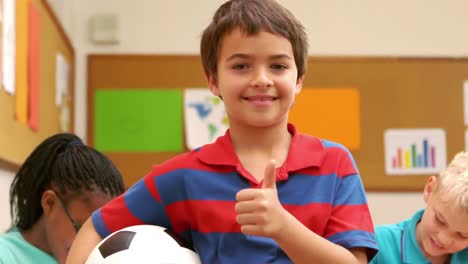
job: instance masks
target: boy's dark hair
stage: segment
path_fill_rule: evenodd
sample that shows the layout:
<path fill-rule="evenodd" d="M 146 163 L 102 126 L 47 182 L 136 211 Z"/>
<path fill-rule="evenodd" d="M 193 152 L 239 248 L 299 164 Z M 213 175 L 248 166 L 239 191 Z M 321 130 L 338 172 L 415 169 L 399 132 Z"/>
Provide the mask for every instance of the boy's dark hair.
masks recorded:
<path fill-rule="evenodd" d="M 236 28 L 240 28 L 244 32 L 249 35 L 253 35 L 263 30 L 273 34 L 279 35 L 289 40 L 292 46 L 295 61 L 298 71 L 298 78 L 303 76 L 306 72 L 307 66 L 308 48 L 307 37 L 304 28 L 298 20 L 285 8 L 273 0 L 230 0 L 219 7 L 215 14 L 211 23 L 203 32 L 201 42 L 201 56 L 205 74 L 217 79 L 217 70 L 218 58 L 222 41 L 224 36 Z"/>
<path fill-rule="evenodd" d="M 84 145 L 77 135 L 66 133 L 61 133 L 48 138 L 35 148 L 20 168 L 12 182 L 10 192 L 10 212 L 13 220 L 11 225 L 23 230 L 27 230 L 33 226 L 43 213 L 41 199 L 44 192 L 49 189 L 55 190 L 67 201 L 82 194 L 86 191 L 98 191 L 112 198 L 124 192 L 124 186 L 122 176 L 114 164 L 103 154 L 90 147 Z"/>

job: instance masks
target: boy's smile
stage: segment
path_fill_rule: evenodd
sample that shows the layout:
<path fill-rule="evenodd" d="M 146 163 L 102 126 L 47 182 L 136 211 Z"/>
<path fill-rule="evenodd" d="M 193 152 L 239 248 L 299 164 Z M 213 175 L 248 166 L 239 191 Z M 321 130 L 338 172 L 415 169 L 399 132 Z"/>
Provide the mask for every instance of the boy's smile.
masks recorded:
<path fill-rule="evenodd" d="M 255 106 L 261 107 L 262 106 L 270 106 L 273 102 L 274 101 L 278 99 L 278 98 L 274 96 L 264 95 L 259 94 L 261 95 L 256 95 L 243 97 L 244 100 L 246 100 L 251 103 Z"/>
<path fill-rule="evenodd" d="M 446 254 L 451 254 L 462 250 L 468 246 L 468 238 L 465 237 L 468 230 L 468 222 L 463 223 L 463 219 L 458 219 L 463 217 L 464 212 L 449 208 L 448 205 L 440 201 L 431 201 L 431 205 L 427 208 L 422 220 L 419 224 L 423 229 L 421 231 L 425 232 L 425 234 L 421 234 L 421 244 L 426 254 L 432 256 L 440 256 Z"/>
<path fill-rule="evenodd" d="M 286 124 L 289 111 L 296 95 L 300 91 L 302 84 L 302 77 L 298 78 L 296 65 L 291 44 L 288 39 L 265 31 L 252 35 L 248 35 L 238 28 L 224 36 L 220 50 L 216 77 L 209 76 L 209 87 L 215 95 L 222 96 L 230 121 L 230 126 L 245 125 L 256 127 L 266 127 L 282 123 Z"/>

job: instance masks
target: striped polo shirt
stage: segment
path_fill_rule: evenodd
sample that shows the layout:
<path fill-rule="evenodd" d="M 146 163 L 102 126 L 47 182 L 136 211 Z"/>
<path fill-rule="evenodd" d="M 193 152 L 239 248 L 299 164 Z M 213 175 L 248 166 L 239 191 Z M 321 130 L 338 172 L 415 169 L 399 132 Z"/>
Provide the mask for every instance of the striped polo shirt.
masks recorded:
<path fill-rule="evenodd" d="M 218 138 L 216 142 L 204 146 L 198 149 L 178 156 L 160 165 L 154 166 L 152 171 L 125 193 L 92 214 L 92 220 L 97 231 L 103 238 L 115 231 L 131 225 L 150 224 L 166 227 L 178 233 L 194 244 L 203 263 L 291 263 L 286 254 L 273 239 L 242 234 L 236 220 L 235 204 L 237 191 L 247 188 L 261 188 L 263 182 L 258 182 L 241 164 L 234 150 L 228 130 L 224 136 Z M 288 130 L 293 135 L 287 159 L 276 171 L 276 177 L 279 199 L 283 207 L 315 233 L 346 248 L 361 247 L 368 248 L 370 259 L 377 251 L 377 245 L 374 237 L 373 226 L 367 203 L 364 189 L 357 168 L 349 151 L 339 144 L 298 133 L 292 125 L 288 125 Z"/>

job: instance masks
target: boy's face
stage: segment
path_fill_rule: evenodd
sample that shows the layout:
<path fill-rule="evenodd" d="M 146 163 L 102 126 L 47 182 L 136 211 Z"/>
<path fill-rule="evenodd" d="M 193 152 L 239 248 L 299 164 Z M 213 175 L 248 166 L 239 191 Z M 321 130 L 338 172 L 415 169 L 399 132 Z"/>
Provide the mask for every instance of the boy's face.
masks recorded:
<path fill-rule="evenodd" d="M 460 251 L 468 247 L 468 217 L 464 211 L 458 206 L 454 205 L 453 201 L 446 201 L 442 192 L 434 192 L 436 181 L 436 177 L 431 177 L 427 183 L 424 192 L 424 198 L 427 205 L 426 211 L 418 225 L 416 233 L 419 246 L 423 251 L 426 256 L 433 257 L 437 257 L 452 254 Z"/>
<path fill-rule="evenodd" d="M 236 29 L 224 36 L 219 53 L 216 82 L 213 76 L 208 76 L 210 89 L 215 95 L 222 96 L 231 125 L 265 127 L 281 123 L 287 123 L 288 112 L 292 106 L 295 97 L 302 87 L 302 78 L 298 79 L 295 61 L 291 44 L 286 38 L 263 31 L 257 34 L 248 36 L 239 29 Z"/>

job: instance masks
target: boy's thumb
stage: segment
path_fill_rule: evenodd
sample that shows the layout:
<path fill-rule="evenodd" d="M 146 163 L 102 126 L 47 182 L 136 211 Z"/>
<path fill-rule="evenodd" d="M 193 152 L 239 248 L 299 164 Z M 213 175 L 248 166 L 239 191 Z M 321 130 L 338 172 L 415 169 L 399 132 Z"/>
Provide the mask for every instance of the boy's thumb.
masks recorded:
<path fill-rule="evenodd" d="M 270 160 L 267 164 L 265 169 L 265 173 L 263 181 L 262 188 L 276 188 L 276 161 L 274 160 Z"/>

